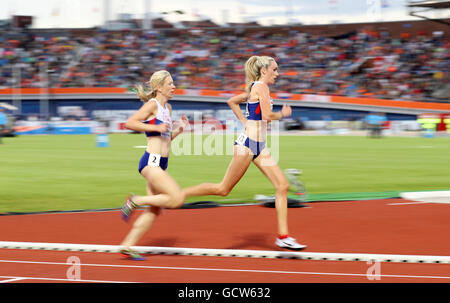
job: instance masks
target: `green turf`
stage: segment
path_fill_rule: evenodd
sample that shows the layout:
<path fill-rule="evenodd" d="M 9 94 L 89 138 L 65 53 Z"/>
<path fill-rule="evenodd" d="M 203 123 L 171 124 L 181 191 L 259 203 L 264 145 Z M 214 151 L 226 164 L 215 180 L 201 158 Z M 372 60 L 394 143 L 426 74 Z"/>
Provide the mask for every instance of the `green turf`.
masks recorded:
<path fill-rule="evenodd" d="M 133 146 L 145 145 L 145 136 L 137 134 L 114 134 L 109 136 L 110 148 L 97 148 L 94 135 L 32 136 L 21 136 L 14 138 L 3 138 L 4 145 L 0 145 L 0 212 L 10 212 L 107 208 L 120 207 L 128 192 L 144 194 L 145 183 L 137 171 L 138 161 L 144 150 Z M 363 193 L 449 189 L 450 185 L 448 170 L 450 166 L 450 138 L 392 137 L 373 139 L 362 136 L 279 136 L 279 164 L 281 168 L 300 168 L 303 172 L 301 178 L 310 194 L 341 193 L 355 192 Z M 183 188 L 203 182 L 220 182 L 230 160 L 230 155 L 203 155 L 170 155 L 169 172 Z M 204 200 L 227 201 L 249 200 L 256 194 L 272 195 L 274 191 L 268 180 L 252 165 L 244 177 L 227 198 L 207 197 L 191 198 L 187 202 Z M 212 138 L 204 135 L 203 142 Z"/>

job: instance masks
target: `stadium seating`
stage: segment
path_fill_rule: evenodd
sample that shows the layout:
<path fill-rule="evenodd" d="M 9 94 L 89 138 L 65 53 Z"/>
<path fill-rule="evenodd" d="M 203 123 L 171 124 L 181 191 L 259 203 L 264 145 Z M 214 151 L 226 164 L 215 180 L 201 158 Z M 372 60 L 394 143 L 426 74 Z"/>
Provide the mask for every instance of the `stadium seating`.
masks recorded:
<path fill-rule="evenodd" d="M 94 35 L 66 33 L 60 31 L 11 35 L 0 31 L 0 88 L 21 87 L 114 87 L 130 87 L 149 78 L 152 72 L 159 69 L 166 69 L 171 72 L 178 88 L 226 90 L 241 88 L 244 82 L 244 64 L 246 59 L 254 54 L 275 56 L 280 67 L 280 76 L 273 90 L 282 93 L 299 93 L 425 101 L 449 101 L 448 89 L 442 93 L 442 88 L 448 81 L 449 42 L 445 36 L 433 35 L 421 35 L 397 38 L 372 33 L 364 30 L 333 38 L 292 31 L 289 37 L 262 31 L 243 36 L 217 31 L 184 31 L 182 35 L 174 35 L 172 31 L 96 31 Z"/>

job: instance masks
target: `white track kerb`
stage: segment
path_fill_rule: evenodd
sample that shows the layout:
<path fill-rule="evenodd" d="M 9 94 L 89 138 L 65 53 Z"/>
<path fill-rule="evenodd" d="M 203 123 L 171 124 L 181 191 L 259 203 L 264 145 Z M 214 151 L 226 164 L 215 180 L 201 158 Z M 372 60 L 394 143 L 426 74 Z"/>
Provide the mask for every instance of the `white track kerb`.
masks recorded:
<path fill-rule="evenodd" d="M 306 260 L 346 261 L 364 261 L 410 263 L 421 263 L 450 264 L 450 256 L 412 255 L 374 254 L 348 253 L 328 253 L 306 252 L 294 252 L 274 251 L 252 250 L 215 249 L 193 248 L 157 247 L 146 246 L 134 246 L 133 249 L 142 254 L 169 255 L 206 256 L 221 257 L 235 257 L 293 259 Z M 53 243 L 17 242 L 0 241 L 0 249 L 48 250 L 57 251 L 97 252 L 108 253 L 118 253 L 122 247 L 117 245 L 101 245 L 79 244 Z"/>
<path fill-rule="evenodd" d="M 407 200 L 422 202 L 427 203 L 450 203 L 450 191 L 423 191 L 421 192 L 404 192 L 400 193 L 400 197 Z"/>

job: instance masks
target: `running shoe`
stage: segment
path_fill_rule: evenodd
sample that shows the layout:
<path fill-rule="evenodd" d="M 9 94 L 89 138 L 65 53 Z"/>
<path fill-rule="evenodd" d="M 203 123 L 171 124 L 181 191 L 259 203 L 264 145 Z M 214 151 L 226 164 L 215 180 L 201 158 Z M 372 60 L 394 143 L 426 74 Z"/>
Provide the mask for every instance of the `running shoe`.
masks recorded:
<path fill-rule="evenodd" d="M 123 220 L 127 222 L 129 219 L 134 210 L 138 207 L 137 206 L 132 200 L 132 197 L 135 195 L 132 193 L 130 193 L 127 197 L 125 204 L 123 205 L 121 209 L 121 213 Z"/>
<path fill-rule="evenodd" d="M 291 237 L 289 237 L 282 239 L 278 238 L 276 239 L 275 244 L 281 248 L 284 248 L 292 250 L 301 250 L 307 247 L 306 245 L 299 244 L 295 239 Z"/>
<path fill-rule="evenodd" d="M 129 249 L 122 249 L 120 250 L 120 254 L 126 258 L 135 261 L 142 261 L 147 259 L 136 252 L 128 248 Z"/>

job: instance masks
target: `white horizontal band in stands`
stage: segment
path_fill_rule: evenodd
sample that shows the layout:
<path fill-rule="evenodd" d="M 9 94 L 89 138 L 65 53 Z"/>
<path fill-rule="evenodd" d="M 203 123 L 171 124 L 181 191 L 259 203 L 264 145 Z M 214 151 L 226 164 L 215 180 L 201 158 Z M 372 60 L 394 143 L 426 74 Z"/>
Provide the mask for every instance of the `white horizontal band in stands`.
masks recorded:
<path fill-rule="evenodd" d="M 409 263 L 423 263 L 450 264 L 450 256 L 412 255 L 374 254 L 350 253 L 336 253 L 302 252 L 274 251 L 252 250 L 218 249 L 192 248 L 162 247 L 142 246 L 133 246 L 132 249 L 141 254 L 170 255 L 205 256 L 222 257 L 236 257 L 289 259 L 312 260 L 343 261 L 363 261 L 386 262 Z M 102 245 L 80 244 L 52 243 L 20 242 L 16 242 L 0 241 L 0 249 L 15 249 L 38 250 L 91 252 L 118 253 L 122 247 L 118 245 Z"/>

